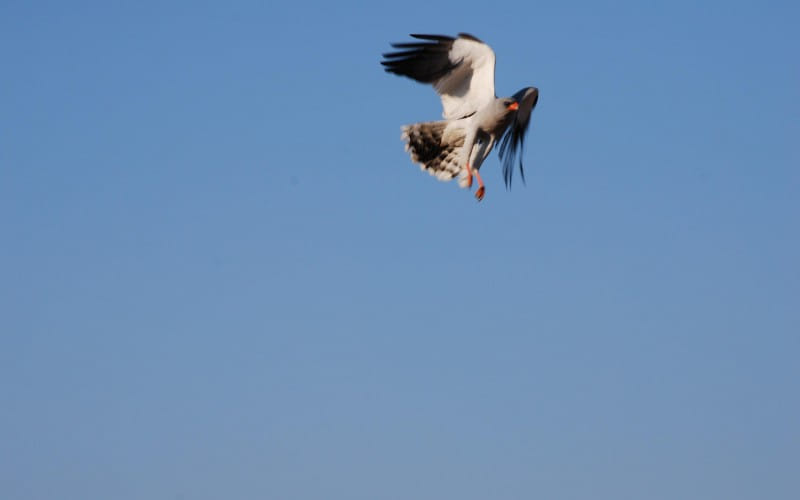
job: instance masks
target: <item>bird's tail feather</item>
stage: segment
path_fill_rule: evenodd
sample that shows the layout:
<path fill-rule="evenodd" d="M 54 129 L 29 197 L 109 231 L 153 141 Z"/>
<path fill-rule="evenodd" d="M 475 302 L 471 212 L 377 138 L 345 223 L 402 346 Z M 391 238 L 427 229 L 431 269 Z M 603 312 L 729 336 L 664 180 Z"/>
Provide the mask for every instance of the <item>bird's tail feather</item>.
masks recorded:
<path fill-rule="evenodd" d="M 461 173 L 462 179 L 461 186 L 466 188 L 466 177 L 460 157 L 460 149 L 464 143 L 465 135 L 463 130 L 456 128 L 447 128 L 448 122 L 443 121 L 412 124 L 402 127 L 402 139 L 407 143 L 405 148 L 409 153 L 412 160 L 438 179 L 444 181 L 449 181 Z"/>

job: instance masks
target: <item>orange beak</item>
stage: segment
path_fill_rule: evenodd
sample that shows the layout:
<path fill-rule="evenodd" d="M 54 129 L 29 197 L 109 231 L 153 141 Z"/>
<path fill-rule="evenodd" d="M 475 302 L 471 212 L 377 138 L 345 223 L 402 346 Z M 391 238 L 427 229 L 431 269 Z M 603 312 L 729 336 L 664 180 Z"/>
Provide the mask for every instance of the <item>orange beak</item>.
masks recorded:
<path fill-rule="evenodd" d="M 513 111 L 514 111 L 518 110 L 519 106 L 519 104 L 518 102 L 514 102 L 508 106 L 507 109 Z"/>

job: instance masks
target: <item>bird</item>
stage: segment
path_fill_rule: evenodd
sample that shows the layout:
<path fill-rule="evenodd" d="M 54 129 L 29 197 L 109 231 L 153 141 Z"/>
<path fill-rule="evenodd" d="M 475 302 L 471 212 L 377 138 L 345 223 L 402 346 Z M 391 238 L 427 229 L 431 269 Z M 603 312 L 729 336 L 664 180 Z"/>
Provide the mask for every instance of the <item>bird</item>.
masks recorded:
<path fill-rule="evenodd" d="M 402 139 L 413 162 L 440 180 L 448 181 L 458 176 L 460 188 L 472 188 L 473 178 L 478 182 L 474 197 L 479 201 L 483 200 L 486 186 L 478 172 L 495 145 L 499 143 L 498 153 L 503 165 L 503 176 L 506 188 L 510 188 L 517 154 L 521 180 L 525 182 L 522 160 L 522 150 L 532 111 L 537 104 L 539 92 L 537 87 L 525 87 L 510 97 L 498 98 L 495 93 L 495 54 L 491 47 L 476 37 L 466 33 L 459 33 L 457 37 L 425 34 L 410 34 L 415 41 L 390 44 L 398 51 L 383 53 L 381 62 L 386 72 L 410 78 L 418 82 L 432 85 L 441 99 L 444 120 L 416 123 L 402 127 Z"/>

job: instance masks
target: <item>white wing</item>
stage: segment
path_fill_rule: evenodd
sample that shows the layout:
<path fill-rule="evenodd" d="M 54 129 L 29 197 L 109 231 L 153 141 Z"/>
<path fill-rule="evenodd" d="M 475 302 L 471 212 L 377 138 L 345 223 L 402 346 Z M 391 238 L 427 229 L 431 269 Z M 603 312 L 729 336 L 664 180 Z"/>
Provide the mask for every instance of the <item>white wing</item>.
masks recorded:
<path fill-rule="evenodd" d="M 410 35 L 425 42 L 400 43 L 391 45 L 403 51 L 386 53 L 382 62 L 388 72 L 409 77 L 420 82 L 432 84 L 441 98 L 443 106 L 443 118 L 448 119 L 458 119 L 476 112 L 495 98 L 494 80 L 495 62 L 495 54 L 489 46 L 471 35 L 462 33 L 456 38 L 437 35 Z"/>

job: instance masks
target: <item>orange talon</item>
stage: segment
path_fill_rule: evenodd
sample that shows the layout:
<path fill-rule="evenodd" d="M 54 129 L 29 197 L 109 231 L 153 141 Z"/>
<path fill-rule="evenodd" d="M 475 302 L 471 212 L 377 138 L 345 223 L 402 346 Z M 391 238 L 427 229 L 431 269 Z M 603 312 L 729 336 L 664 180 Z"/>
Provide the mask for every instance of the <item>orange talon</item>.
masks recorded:
<path fill-rule="evenodd" d="M 467 175 L 466 186 L 467 188 L 471 188 L 473 180 L 473 175 L 470 167 L 468 163 L 466 165 Z"/>
<path fill-rule="evenodd" d="M 475 196 L 478 201 L 482 201 L 483 198 L 485 193 L 485 189 L 484 184 L 477 170 L 476 169 L 475 174 L 474 174 L 477 180 L 478 186 L 479 186 L 475 193 Z"/>

